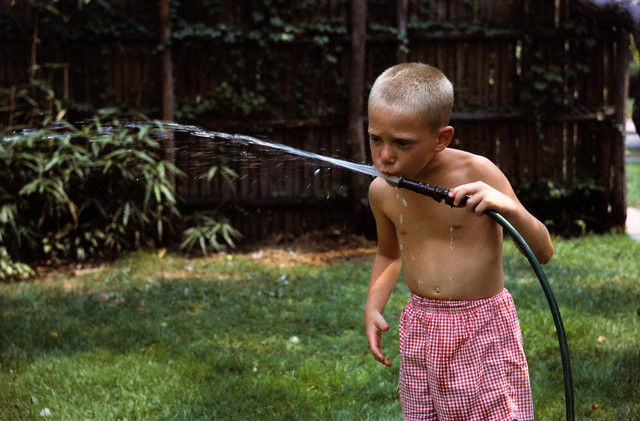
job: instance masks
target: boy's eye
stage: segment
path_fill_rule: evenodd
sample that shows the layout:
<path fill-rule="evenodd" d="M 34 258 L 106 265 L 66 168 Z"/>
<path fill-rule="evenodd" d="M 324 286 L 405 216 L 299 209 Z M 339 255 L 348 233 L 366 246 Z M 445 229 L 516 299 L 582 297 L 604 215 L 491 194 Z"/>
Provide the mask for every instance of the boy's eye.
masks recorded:
<path fill-rule="evenodd" d="M 369 138 L 370 141 L 376 143 L 381 141 L 381 139 L 380 138 L 376 136 L 370 135 Z"/>

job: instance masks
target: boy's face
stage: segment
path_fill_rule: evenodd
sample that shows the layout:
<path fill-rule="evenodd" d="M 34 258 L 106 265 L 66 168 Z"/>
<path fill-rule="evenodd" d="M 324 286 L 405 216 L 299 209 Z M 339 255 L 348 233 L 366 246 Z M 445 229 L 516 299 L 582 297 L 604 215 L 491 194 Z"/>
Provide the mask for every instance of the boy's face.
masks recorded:
<path fill-rule="evenodd" d="M 374 166 L 384 174 L 388 176 L 398 177 L 402 176 L 408 179 L 415 179 L 425 168 L 436 154 L 444 148 L 439 147 L 438 133 L 427 128 L 421 120 L 418 115 L 404 114 L 379 108 L 373 108 L 369 114 L 369 127 L 368 131 L 371 153 Z"/>

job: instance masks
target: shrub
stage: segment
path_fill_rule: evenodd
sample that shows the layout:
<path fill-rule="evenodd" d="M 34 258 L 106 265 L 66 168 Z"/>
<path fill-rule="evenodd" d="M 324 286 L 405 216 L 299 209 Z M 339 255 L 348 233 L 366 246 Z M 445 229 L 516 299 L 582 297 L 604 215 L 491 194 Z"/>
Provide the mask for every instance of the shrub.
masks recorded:
<path fill-rule="evenodd" d="M 175 237 L 178 233 L 172 231 L 171 219 L 181 217 L 171 178 L 185 176 L 177 167 L 162 158 L 163 151 L 161 141 L 165 133 L 162 124 L 142 119 L 135 122 L 120 120 L 113 114 L 108 113 L 77 126 L 60 122 L 0 137 L 0 280 L 33 274 L 25 263 L 40 260 L 55 264 L 64 260 L 83 261 L 91 257 L 115 257 L 124 251 L 146 246 L 154 247 Z M 183 234 L 181 249 L 190 252 L 199 249 L 203 252 L 222 249 L 225 243 L 233 247 L 240 234 L 221 216 L 214 212 L 187 218 L 191 225 Z M 214 167 L 209 170 L 208 178 L 230 170 Z"/>
<path fill-rule="evenodd" d="M 0 235 L 9 255 L 19 260 L 44 259 L 55 263 L 63 259 L 84 260 L 91 256 L 112 254 L 143 245 L 153 245 L 163 240 L 170 216 L 179 215 L 169 173 L 179 174 L 179 169 L 161 158 L 161 144 L 151 135 L 162 132 L 160 126 L 149 122 L 142 124 L 125 124 L 110 116 L 106 121 L 95 119 L 79 127 L 61 123 L 23 131 L 0 141 L 0 186 L 0 207 L 2 214 L 0 221 Z"/>

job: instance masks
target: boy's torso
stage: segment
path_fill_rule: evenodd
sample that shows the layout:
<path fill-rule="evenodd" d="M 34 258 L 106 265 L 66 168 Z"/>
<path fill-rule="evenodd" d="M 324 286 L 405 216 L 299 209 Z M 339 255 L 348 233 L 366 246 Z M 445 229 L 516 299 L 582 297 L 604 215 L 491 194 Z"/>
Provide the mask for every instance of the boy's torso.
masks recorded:
<path fill-rule="evenodd" d="M 412 292 L 424 297 L 459 300 L 472 300 L 491 297 L 503 290 L 504 282 L 501 257 L 502 247 L 502 229 L 488 217 L 475 215 L 465 209 L 449 207 L 430 198 L 409 191 L 389 186 L 384 191 L 383 212 L 394 224 L 402 256 L 405 279 Z M 473 181 L 482 180 L 482 176 L 474 171 L 475 155 L 449 149 L 448 160 L 438 170 L 431 173 L 429 180 L 417 180 L 435 185 L 443 185 L 449 188 Z"/>

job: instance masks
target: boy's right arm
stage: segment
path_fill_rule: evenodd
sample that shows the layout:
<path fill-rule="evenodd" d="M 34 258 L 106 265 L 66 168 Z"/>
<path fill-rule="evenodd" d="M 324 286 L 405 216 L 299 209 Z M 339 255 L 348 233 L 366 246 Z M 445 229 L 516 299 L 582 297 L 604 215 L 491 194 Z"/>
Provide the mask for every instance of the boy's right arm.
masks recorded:
<path fill-rule="evenodd" d="M 373 263 L 365 308 L 365 329 L 371 352 L 376 360 L 390 367 L 392 363 L 382 354 L 380 345 L 382 332 L 387 331 L 389 327 L 382 314 L 399 276 L 401 267 L 401 256 L 394 225 L 386 216 L 379 205 L 380 189 L 386 187 L 376 182 L 387 183 L 381 180 L 374 180 L 369 189 L 369 199 L 372 211 L 376 220 L 378 240 L 378 250 Z"/>
<path fill-rule="evenodd" d="M 385 307 L 398 278 L 401 265 L 400 259 L 390 259 L 384 256 L 377 254 L 374 260 L 365 307 L 365 326 L 366 334 L 370 349 L 376 360 L 390 367 L 392 363 L 385 357 L 381 350 L 381 338 L 382 332 L 389 330 L 389 326 L 382 315 Z"/>

